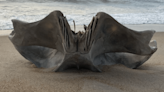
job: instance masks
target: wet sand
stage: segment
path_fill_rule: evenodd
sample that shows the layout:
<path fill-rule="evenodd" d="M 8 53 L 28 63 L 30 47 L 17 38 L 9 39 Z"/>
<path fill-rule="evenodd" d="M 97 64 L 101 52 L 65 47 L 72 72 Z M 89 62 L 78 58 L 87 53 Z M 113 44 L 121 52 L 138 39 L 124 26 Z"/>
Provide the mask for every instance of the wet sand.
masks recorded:
<path fill-rule="evenodd" d="M 123 25 L 131 29 L 139 31 L 148 30 L 148 29 L 151 30 L 156 30 L 156 32 L 164 32 L 164 24 L 142 24 L 138 25 Z M 4 36 L 8 35 L 13 31 L 11 30 L 0 30 L 0 36 Z M 84 27 L 81 25 L 76 25 L 76 27 L 75 32 L 82 31 L 84 31 Z M 70 25 L 71 29 L 74 30 L 74 26 L 72 25 Z"/>
<path fill-rule="evenodd" d="M 27 60 L 22 57 L 15 49 L 11 42 L 9 40 L 7 36 L 0 36 L 0 92 L 164 92 L 164 37 L 164 32 L 156 32 L 153 38 L 154 39 L 156 40 L 158 45 L 158 49 L 156 53 L 145 63 L 137 69 L 130 69 L 122 65 L 105 66 L 102 73 L 92 72 L 88 70 L 68 70 L 63 72 L 57 73 L 52 71 L 52 69 L 45 69 L 37 68 L 31 63 Z"/>

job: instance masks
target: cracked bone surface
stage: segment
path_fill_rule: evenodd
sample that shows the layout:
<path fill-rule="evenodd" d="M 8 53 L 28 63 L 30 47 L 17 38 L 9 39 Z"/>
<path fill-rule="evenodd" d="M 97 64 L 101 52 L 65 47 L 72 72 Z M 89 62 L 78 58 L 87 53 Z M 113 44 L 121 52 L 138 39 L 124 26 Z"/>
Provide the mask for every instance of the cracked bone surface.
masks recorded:
<path fill-rule="evenodd" d="M 156 41 L 150 41 L 152 37 L 155 32 L 154 30 L 139 31 L 135 31 L 131 29 L 127 28 L 118 22 L 113 18 L 109 15 L 103 12 L 100 12 L 96 14 L 88 26 L 84 26 L 85 32 L 80 32 L 76 33 L 72 31 L 67 21 L 62 12 L 58 11 L 53 11 L 43 19 L 39 21 L 31 23 L 24 22 L 19 20 L 12 20 L 14 29 L 9 36 L 9 38 L 15 47 L 22 56 L 33 63 L 38 67 L 49 68 L 55 67 L 56 71 L 57 72 L 72 68 L 82 69 L 81 68 L 89 69 L 96 72 L 101 72 L 103 65 L 122 64 L 130 68 L 137 68 L 150 58 L 157 49 L 157 45 Z"/>

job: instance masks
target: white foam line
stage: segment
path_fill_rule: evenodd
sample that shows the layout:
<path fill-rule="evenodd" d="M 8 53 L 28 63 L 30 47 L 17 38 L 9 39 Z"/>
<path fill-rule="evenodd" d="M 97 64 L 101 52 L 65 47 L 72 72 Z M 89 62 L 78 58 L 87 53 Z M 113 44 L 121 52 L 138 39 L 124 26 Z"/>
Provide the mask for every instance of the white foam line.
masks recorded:
<path fill-rule="evenodd" d="M 116 19 L 116 20 L 122 24 L 164 24 L 164 13 L 143 13 L 145 14 L 140 13 L 136 14 L 134 13 L 130 13 L 128 14 L 112 14 L 110 15 Z M 6 19 L 1 19 L 0 22 L 0 30 L 6 30 L 11 29 L 13 28 L 12 24 L 11 19 L 16 19 L 28 22 L 34 22 L 42 19 L 47 15 L 20 15 L 18 16 L 11 16 L 10 18 Z M 93 14 L 79 15 L 81 14 L 77 15 L 79 14 L 66 15 L 68 21 L 70 25 L 73 25 L 73 22 L 71 21 L 75 20 L 76 24 L 77 25 L 81 25 L 86 24 L 87 26 L 90 22 L 93 16 L 95 16 L 95 14 L 91 13 Z"/>

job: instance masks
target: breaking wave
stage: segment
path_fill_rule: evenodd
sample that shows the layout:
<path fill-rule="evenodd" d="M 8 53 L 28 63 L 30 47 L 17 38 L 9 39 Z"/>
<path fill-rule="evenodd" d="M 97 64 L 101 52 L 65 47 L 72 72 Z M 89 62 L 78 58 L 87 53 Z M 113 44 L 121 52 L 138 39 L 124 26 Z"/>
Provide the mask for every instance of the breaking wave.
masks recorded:
<path fill-rule="evenodd" d="M 43 3 L 48 2 L 101 2 L 108 3 L 106 2 L 113 3 L 111 2 L 118 3 L 132 2 L 140 2 L 147 3 L 147 2 L 151 3 L 149 2 L 153 3 L 157 3 L 164 2 L 163 0 L 0 0 L 1 1 L 5 1 L 18 2 L 39 2 Z"/>
<path fill-rule="evenodd" d="M 109 14 L 122 24 L 164 24 L 164 0 L 0 0 L 0 30 L 5 30 L 14 28 L 12 26 L 11 19 L 17 19 L 28 22 L 32 22 L 37 21 L 42 19 L 54 10 L 58 10 L 62 11 L 67 18 L 67 19 L 71 26 L 74 23 L 71 21 L 75 20 L 77 26 L 78 25 L 89 24 L 89 23 L 94 15 L 95 16 L 97 12 L 105 12 Z M 26 3 L 20 3 L 22 2 L 28 2 Z M 81 2 L 79 3 L 73 3 L 75 2 Z M 37 2 L 41 2 L 42 3 L 37 3 Z M 101 2 L 102 3 L 97 3 L 97 2 Z M 67 2 L 72 2 L 70 3 Z M 86 4 L 83 3 L 88 3 Z"/>

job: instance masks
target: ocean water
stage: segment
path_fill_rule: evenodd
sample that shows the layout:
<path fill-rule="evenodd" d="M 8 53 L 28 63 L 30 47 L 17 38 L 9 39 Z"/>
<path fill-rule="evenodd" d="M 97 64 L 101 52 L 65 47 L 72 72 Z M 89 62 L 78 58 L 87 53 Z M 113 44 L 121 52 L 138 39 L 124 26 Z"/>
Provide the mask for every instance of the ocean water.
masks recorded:
<path fill-rule="evenodd" d="M 73 19 L 76 23 L 76 25 L 81 25 L 85 24 L 88 25 L 92 18 L 94 16 L 99 12 L 105 12 L 109 14 L 113 17 L 119 22 L 123 24 L 164 24 L 164 0 L 0 0 L 0 30 L 14 29 L 13 28 L 11 20 L 12 19 L 17 19 L 28 22 L 32 22 L 37 21 L 42 19 L 46 16 L 51 12 L 55 10 L 59 10 L 63 12 L 67 19 L 70 25 L 74 24 L 73 23 Z"/>

